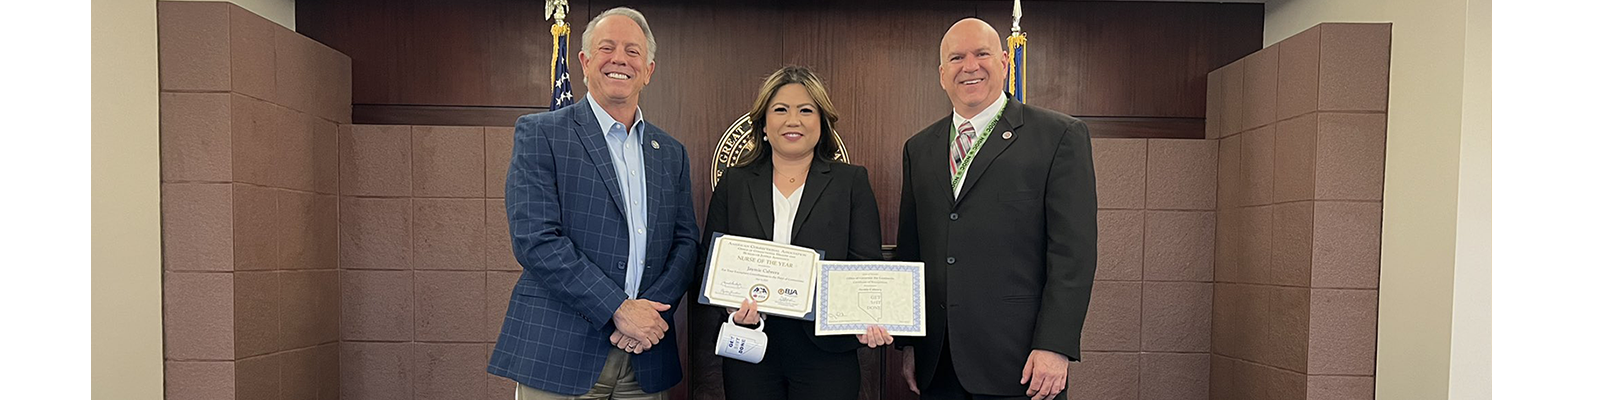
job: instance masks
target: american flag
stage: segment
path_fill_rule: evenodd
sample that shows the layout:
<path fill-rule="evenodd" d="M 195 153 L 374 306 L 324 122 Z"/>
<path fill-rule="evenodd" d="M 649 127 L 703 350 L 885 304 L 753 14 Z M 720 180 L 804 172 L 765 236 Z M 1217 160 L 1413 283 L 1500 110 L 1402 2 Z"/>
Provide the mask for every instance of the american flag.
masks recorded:
<path fill-rule="evenodd" d="M 555 33 L 555 54 L 553 55 L 551 72 L 552 88 L 549 111 L 554 111 L 566 106 L 572 105 L 574 101 L 567 62 L 567 54 L 569 33 L 567 29 L 562 29 Z M 559 28 L 567 28 L 563 24 Z"/>

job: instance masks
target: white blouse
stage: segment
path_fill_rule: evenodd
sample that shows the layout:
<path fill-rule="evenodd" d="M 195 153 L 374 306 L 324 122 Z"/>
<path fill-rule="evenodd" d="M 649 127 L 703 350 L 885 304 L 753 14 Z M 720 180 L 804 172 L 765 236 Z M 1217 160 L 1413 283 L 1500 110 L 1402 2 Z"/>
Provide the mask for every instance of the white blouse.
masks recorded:
<path fill-rule="evenodd" d="M 774 215 L 773 242 L 791 245 L 793 224 L 804 189 L 804 183 L 788 196 L 784 196 L 774 183 L 773 188 L 773 207 Z"/>

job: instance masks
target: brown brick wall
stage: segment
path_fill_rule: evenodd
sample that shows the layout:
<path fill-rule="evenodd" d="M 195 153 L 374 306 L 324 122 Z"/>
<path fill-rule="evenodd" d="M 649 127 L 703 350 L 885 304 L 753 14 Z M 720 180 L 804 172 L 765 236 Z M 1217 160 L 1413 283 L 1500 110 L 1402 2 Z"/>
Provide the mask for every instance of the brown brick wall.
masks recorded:
<path fill-rule="evenodd" d="M 350 122 L 350 58 L 229 3 L 160 2 L 157 6 L 160 68 L 164 337 L 166 394 L 169 399 L 334 399 L 339 396 L 340 322 L 337 143 L 338 124 Z"/>
<path fill-rule="evenodd" d="M 366 125 L 345 125 L 340 128 L 340 244 L 344 357 L 341 388 L 344 399 L 403 399 L 512 398 L 515 384 L 484 372 L 521 268 L 512 257 L 503 197 L 503 182 L 511 151 L 511 128 Z"/>
<path fill-rule="evenodd" d="M 1211 73 L 1207 82 L 1212 103 L 1208 108 L 1208 138 L 1219 143 L 1217 166 L 1218 206 L 1210 388 L 1212 399 L 1356 399 L 1373 397 L 1379 252 L 1385 148 L 1390 24 L 1321 24 Z"/>
<path fill-rule="evenodd" d="M 1072 366 L 1068 390 L 1070 398 L 1101 399 L 1206 399 L 1208 392 L 1213 270 L 1216 218 L 1216 188 L 1217 142 L 1208 140 L 1154 139 L 1093 139 L 1099 208 L 1099 241 L 1096 280 L 1083 339 L 1083 363 Z"/>

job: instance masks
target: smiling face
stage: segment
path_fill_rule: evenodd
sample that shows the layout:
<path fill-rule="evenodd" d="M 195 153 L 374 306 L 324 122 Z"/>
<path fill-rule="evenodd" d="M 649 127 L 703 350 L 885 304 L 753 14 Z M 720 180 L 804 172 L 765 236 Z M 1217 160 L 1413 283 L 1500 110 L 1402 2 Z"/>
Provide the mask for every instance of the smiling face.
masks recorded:
<path fill-rule="evenodd" d="M 647 39 L 641 27 L 631 19 L 622 15 L 611 15 L 598 22 L 589 34 L 593 36 L 592 47 L 578 53 L 589 92 L 599 101 L 615 104 L 637 104 L 639 94 L 649 82 L 656 64 L 648 59 Z"/>
<path fill-rule="evenodd" d="M 998 33 L 990 26 L 981 20 L 968 18 L 956 23 L 948 30 L 941 43 L 939 71 L 940 85 L 947 93 L 956 111 L 964 117 L 971 117 L 997 100 L 1003 93 L 1010 62 L 1000 42 Z"/>
<path fill-rule="evenodd" d="M 765 109 L 765 124 L 763 131 L 776 156 L 792 159 L 804 158 L 811 154 L 822 136 L 822 112 L 807 91 L 805 86 L 799 83 L 789 83 L 779 88 Z"/>

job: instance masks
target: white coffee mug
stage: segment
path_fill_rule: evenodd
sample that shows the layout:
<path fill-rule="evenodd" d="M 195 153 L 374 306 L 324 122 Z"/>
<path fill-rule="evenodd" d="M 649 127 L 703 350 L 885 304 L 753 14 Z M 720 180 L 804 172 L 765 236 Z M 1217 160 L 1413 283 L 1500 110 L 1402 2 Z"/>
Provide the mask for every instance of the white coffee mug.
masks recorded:
<path fill-rule="evenodd" d="M 763 333 L 765 316 L 763 316 L 755 329 L 746 328 L 733 323 L 733 316 L 729 315 L 729 320 L 722 325 L 718 336 L 715 354 L 721 356 L 751 363 L 760 363 L 763 359 L 768 340 L 767 336 Z"/>

